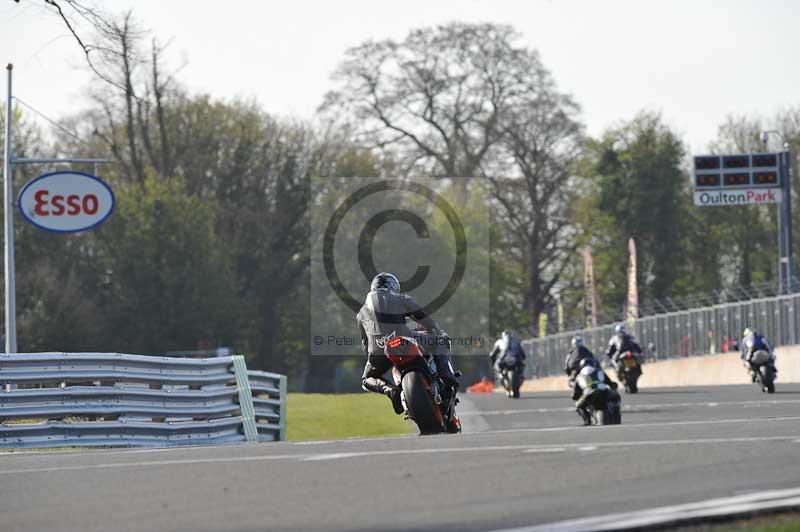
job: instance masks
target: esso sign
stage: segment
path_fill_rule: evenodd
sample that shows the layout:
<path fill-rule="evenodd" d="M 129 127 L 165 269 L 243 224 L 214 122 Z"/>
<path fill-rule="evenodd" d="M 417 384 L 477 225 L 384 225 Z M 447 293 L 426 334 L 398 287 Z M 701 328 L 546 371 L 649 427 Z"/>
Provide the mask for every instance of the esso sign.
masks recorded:
<path fill-rule="evenodd" d="M 18 207 L 24 219 L 42 229 L 55 232 L 78 232 L 90 229 L 102 223 L 112 213 L 115 206 L 115 197 L 110 187 L 97 177 L 83 173 L 70 171 L 45 174 L 30 181 L 22 188 L 18 200 Z"/>

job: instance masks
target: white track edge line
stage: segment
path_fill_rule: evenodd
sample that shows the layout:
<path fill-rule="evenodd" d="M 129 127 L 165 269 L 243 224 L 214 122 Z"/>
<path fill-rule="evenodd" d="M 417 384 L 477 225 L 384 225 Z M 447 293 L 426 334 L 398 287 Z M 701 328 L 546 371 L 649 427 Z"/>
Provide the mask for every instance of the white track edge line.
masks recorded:
<path fill-rule="evenodd" d="M 593 517 L 573 519 L 545 524 L 493 530 L 493 532 L 577 532 L 623 530 L 635 528 L 669 525 L 715 517 L 734 516 L 758 511 L 773 510 L 800 506 L 800 487 L 782 490 L 773 490 L 757 493 L 705 500 L 705 501 L 660 507 L 624 513 L 616 513 Z"/>

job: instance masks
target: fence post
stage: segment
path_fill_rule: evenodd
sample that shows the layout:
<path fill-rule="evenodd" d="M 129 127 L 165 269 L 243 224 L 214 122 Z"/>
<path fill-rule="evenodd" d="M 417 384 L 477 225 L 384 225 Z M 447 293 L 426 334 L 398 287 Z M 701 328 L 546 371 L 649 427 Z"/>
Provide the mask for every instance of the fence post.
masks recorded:
<path fill-rule="evenodd" d="M 252 398 L 252 392 L 249 383 L 246 364 L 243 355 L 233 355 L 233 362 L 235 378 L 237 383 L 239 402 L 245 438 L 247 442 L 258 442 L 258 435 L 255 420 L 255 413 Z M 283 415 L 283 408 L 280 414 Z M 283 395 L 281 399 L 283 402 Z"/>
<path fill-rule="evenodd" d="M 287 415 L 287 376 L 281 375 L 279 383 L 280 406 L 279 437 L 279 441 L 286 441 Z"/>

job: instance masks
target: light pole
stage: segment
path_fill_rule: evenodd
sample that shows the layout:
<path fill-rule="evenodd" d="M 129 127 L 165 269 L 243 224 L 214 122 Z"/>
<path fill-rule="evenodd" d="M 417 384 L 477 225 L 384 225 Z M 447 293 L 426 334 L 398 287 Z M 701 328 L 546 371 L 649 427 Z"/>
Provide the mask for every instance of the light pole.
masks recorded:
<path fill-rule="evenodd" d="M 777 134 L 783 142 L 783 151 L 779 153 L 779 162 L 781 177 L 781 188 L 783 192 L 783 203 L 778 205 L 778 237 L 779 265 L 778 271 L 779 293 L 792 293 L 794 284 L 793 277 L 791 200 L 792 189 L 791 184 L 791 161 L 789 149 L 789 144 L 783 134 L 777 130 L 766 130 L 761 132 L 760 138 L 766 149 L 768 149 L 768 141 L 771 134 Z"/>

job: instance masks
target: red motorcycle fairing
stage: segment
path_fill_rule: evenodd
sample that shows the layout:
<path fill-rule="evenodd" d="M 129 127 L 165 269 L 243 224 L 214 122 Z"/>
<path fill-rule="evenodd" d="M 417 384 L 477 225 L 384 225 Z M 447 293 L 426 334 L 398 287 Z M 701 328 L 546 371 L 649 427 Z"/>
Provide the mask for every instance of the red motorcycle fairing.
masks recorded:
<path fill-rule="evenodd" d="M 442 432 L 457 433 L 461 431 L 460 419 L 455 413 L 454 408 L 456 399 L 454 393 L 449 401 L 444 402 L 438 382 L 433 382 L 434 371 L 430 364 L 432 363 L 432 355 L 423 352 L 415 338 L 411 337 L 398 337 L 385 338 L 384 353 L 392 364 L 392 375 L 395 385 L 402 388 L 404 377 L 409 373 L 415 372 L 422 375 L 422 386 L 433 403 L 431 413 L 435 421 L 436 430 L 428 433 L 435 433 Z M 408 399 L 403 390 L 402 401 L 407 414 L 411 415 L 409 410 Z M 415 420 L 420 427 L 421 431 L 430 429 L 424 429 L 419 420 Z"/>
<path fill-rule="evenodd" d="M 422 352 L 416 340 L 410 337 L 405 337 L 397 336 L 386 340 L 384 349 L 384 353 L 392 364 L 397 367 L 404 367 L 419 361 L 419 357 L 422 357 Z"/>

